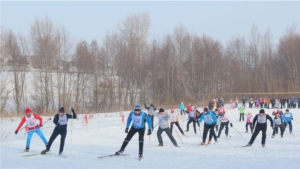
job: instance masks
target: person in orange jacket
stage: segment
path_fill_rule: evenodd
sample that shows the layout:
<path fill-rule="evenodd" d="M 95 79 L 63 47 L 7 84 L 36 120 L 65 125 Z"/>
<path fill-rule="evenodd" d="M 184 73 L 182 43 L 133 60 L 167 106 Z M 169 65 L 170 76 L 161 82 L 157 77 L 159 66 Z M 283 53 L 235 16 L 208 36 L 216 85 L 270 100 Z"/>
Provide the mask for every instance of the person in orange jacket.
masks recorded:
<path fill-rule="evenodd" d="M 30 142 L 33 134 L 36 133 L 43 141 L 46 146 L 47 146 L 48 143 L 47 140 L 41 130 L 40 127 L 42 127 L 43 121 L 41 117 L 35 113 L 32 112 L 30 108 L 27 107 L 25 110 L 26 114 L 22 119 L 17 128 L 15 131 L 15 134 L 18 134 L 18 132 L 24 123 L 26 122 L 28 129 L 27 139 L 26 143 L 26 147 L 24 151 L 27 152 L 29 151 L 30 147 Z"/>

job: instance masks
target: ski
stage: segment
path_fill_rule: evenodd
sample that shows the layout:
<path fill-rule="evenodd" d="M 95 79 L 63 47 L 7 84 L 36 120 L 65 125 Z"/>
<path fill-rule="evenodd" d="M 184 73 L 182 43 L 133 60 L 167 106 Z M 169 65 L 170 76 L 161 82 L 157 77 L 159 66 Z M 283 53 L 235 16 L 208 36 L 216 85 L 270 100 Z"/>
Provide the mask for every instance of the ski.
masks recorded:
<path fill-rule="evenodd" d="M 22 155 L 22 157 L 28 157 L 33 156 L 46 155 L 50 155 L 51 153 L 42 154 L 38 153 L 34 153 L 36 154 L 30 154 Z"/>
<path fill-rule="evenodd" d="M 129 156 L 129 154 L 120 154 L 118 155 L 114 154 L 110 154 L 112 155 L 99 156 L 97 157 L 100 158 L 112 157 L 117 156 Z"/>

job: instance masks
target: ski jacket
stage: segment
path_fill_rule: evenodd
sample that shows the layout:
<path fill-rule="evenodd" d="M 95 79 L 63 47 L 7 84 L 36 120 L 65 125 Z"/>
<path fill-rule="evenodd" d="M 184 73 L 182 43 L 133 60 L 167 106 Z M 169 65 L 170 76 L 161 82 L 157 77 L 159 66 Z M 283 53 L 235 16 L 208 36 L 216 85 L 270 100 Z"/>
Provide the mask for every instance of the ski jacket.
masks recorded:
<path fill-rule="evenodd" d="M 288 112 L 290 113 L 284 113 L 282 116 L 283 121 L 286 122 L 290 122 L 293 118 L 293 117 L 292 113 Z"/>
<path fill-rule="evenodd" d="M 204 121 L 207 125 L 213 125 L 217 123 L 217 118 L 214 114 L 213 112 L 208 112 L 205 114 L 203 113 L 198 121 L 198 123 L 201 123 L 203 119 Z"/>
<path fill-rule="evenodd" d="M 276 117 L 275 115 L 273 122 L 275 126 L 282 126 L 283 123 L 282 116 Z"/>
<path fill-rule="evenodd" d="M 180 110 L 184 110 L 185 109 L 185 105 L 183 104 L 184 103 L 180 104 Z"/>
<path fill-rule="evenodd" d="M 33 130 L 39 128 L 39 124 L 43 124 L 43 122 L 42 118 L 38 115 L 34 113 L 33 114 L 32 112 L 30 117 L 27 117 L 26 115 L 23 117 L 16 130 L 17 131 L 21 128 L 24 123 L 26 122 L 27 126 L 28 126 L 28 130 Z M 37 121 L 38 119 L 39 123 Z"/>
<path fill-rule="evenodd" d="M 245 108 L 244 107 L 240 107 L 239 109 L 238 107 L 238 110 L 240 114 L 244 114 L 245 112 Z"/>
<path fill-rule="evenodd" d="M 271 126 L 273 126 L 273 119 L 267 114 L 263 115 L 265 116 L 261 116 L 258 114 L 254 117 L 253 122 L 253 126 L 257 125 L 258 126 L 262 126 L 267 125 L 267 121 L 268 119 L 271 123 Z"/>
<path fill-rule="evenodd" d="M 170 113 L 169 116 L 171 122 L 177 122 L 178 121 L 178 117 L 179 115 L 178 114 L 173 112 L 174 113 Z"/>
<path fill-rule="evenodd" d="M 67 125 L 68 119 L 76 119 L 77 117 L 75 111 L 73 111 L 73 115 L 65 113 L 64 112 L 63 116 L 60 116 L 59 113 L 54 116 L 53 123 L 56 125 L 55 130 L 67 130 Z"/>
<path fill-rule="evenodd" d="M 156 111 L 156 107 L 152 105 L 151 104 L 148 108 L 145 104 L 145 107 L 148 111 L 148 115 L 154 115 L 155 111 Z"/>
<path fill-rule="evenodd" d="M 292 103 L 296 102 L 295 101 L 295 98 L 291 98 L 290 101 Z"/>
<path fill-rule="evenodd" d="M 298 103 L 300 103 L 300 96 L 298 99 Z"/>
<path fill-rule="evenodd" d="M 247 121 L 246 119 L 247 123 L 252 123 L 252 114 L 247 114 L 246 117 Z"/>
<path fill-rule="evenodd" d="M 219 116 L 218 121 L 219 125 L 221 123 L 225 123 L 229 122 L 229 121 L 228 117 L 224 114 L 224 116 Z"/>
<path fill-rule="evenodd" d="M 126 127 L 126 128 L 130 128 L 129 127 L 132 121 L 132 127 L 136 129 L 140 129 L 145 128 L 145 120 L 148 124 L 148 130 L 152 130 L 152 123 L 150 118 L 145 112 L 141 111 L 139 115 L 136 115 L 133 110 L 128 116 Z"/>
<path fill-rule="evenodd" d="M 197 119 L 196 118 L 196 110 L 193 110 L 189 111 L 185 111 L 188 115 L 188 119 L 191 120 Z"/>
<path fill-rule="evenodd" d="M 277 114 L 282 115 L 284 113 L 282 111 L 278 111 L 278 109 L 275 113 L 275 111 L 271 114 L 276 116 Z"/>
<path fill-rule="evenodd" d="M 218 109 L 219 114 L 220 113 L 224 113 L 225 115 L 226 112 L 224 108 L 225 107 L 221 107 L 219 108 Z"/>
<path fill-rule="evenodd" d="M 162 115 L 159 113 L 157 113 L 153 114 L 157 117 L 158 117 L 159 122 L 157 123 L 159 123 L 159 127 L 162 129 L 165 129 L 169 127 L 169 123 L 168 118 L 169 120 L 169 116 L 165 111 L 164 115 Z"/>
<path fill-rule="evenodd" d="M 192 111 L 192 105 L 188 105 L 187 107 L 187 111 Z"/>

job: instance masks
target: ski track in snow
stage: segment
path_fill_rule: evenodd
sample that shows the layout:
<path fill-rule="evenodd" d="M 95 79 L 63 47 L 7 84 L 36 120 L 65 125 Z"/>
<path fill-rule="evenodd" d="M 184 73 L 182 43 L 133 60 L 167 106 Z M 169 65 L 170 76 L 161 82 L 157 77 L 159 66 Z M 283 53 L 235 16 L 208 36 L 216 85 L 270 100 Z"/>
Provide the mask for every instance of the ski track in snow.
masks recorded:
<path fill-rule="evenodd" d="M 212 169 L 216 168 L 245 169 L 249 168 L 264 169 L 268 168 L 277 169 L 285 168 L 294 169 L 300 169 L 300 163 L 296 161 L 300 159 L 300 126 L 297 122 L 293 121 L 293 128 L 294 136 L 288 133 L 288 127 L 282 139 L 278 133 L 275 138 L 271 138 L 272 130 L 268 121 L 266 148 L 261 148 L 261 132 L 251 147 L 237 147 L 245 145 L 250 141 L 251 133 L 245 133 L 245 122 L 238 122 L 239 114 L 237 110 L 232 110 L 226 109 L 226 113 L 236 129 L 242 134 L 242 136 L 229 126 L 229 133 L 231 137 L 225 138 L 224 129 L 216 145 L 212 139 L 212 144 L 208 146 L 199 146 L 202 140 L 203 123 L 201 126 L 201 135 L 194 135 L 192 124 L 190 124 L 190 132 L 185 132 L 188 137 L 182 136 L 175 125 L 172 133 L 180 148 L 175 148 L 164 132 L 162 135 L 165 147 L 153 147 L 159 145 L 156 134 L 157 126 L 149 139 L 145 132 L 144 143 L 144 154 L 140 162 L 138 159 L 138 133 L 134 136 L 126 148 L 124 152 L 131 156 L 117 156 L 98 159 L 97 157 L 113 154 L 120 149 L 122 143 L 126 135 L 119 113 L 109 113 L 98 114 L 89 119 L 88 127 L 83 120 L 83 115 L 79 115 L 79 120 L 68 121 L 68 132 L 65 143 L 64 152 L 65 158 L 60 157 L 58 153 L 60 141 L 59 135 L 51 146 L 51 155 L 23 157 L 21 155 L 38 153 L 45 149 L 45 146 L 40 138 L 35 134 L 33 135 L 29 152 L 22 152 L 25 148 L 26 138 L 24 131 L 20 131 L 16 136 L 14 132 L 21 119 L 12 120 L 6 119 L 1 119 L 1 135 L 6 136 L 5 140 L 1 142 L 0 169 L 45 169 L 62 168 L 69 169 L 93 168 L 110 169 L 114 168 L 119 169 L 137 168 L 141 169 L 156 168 L 186 168 L 190 169 L 199 168 L 208 168 Z M 51 122 L 46 123 L 42 130 L 48 140 L 51 135 L 55 125 Z M 300 109 L 289 109 L 293 114 L 296 121 L 300 122 Z M 186 131 L 186 116 L 181 117 L 180 124 L 183 130 Z M 245 112 L 251 111 L 254 117 L 260 109 L 249 109 L 247 107 Z M 276 109 L 265 109 L 269 115 Z M 176 129 L 184 144 L 183 146 L 174 128 Z M 124 112 L 125 116 L 125 124 L 129 112 Z M 157 118 L 154 118 L 154 125 L 158 122 Z M 197 133 L 199 134 L 199 130 L 197 125 Z"/>

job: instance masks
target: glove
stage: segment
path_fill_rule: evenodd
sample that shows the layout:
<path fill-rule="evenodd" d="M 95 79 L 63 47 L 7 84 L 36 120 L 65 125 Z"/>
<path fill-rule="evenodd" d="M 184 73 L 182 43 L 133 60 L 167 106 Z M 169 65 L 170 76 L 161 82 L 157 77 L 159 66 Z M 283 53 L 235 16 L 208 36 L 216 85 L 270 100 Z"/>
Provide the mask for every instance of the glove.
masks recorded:
<path fill-rule="evenodd" d="M 39 127 L 43 127 L 43 124 L 40 124 Z"/>
<path fill-rule="evenodd" d="M 18 130 L 17 131 L 16 129 L 15 134 L 18 134 Z"/>
<path fill-rule="evenodd" d="M 151 130 L 148 130 L 148 131 L 147 135 L 151 135 Z"/>
<path fill-rule="evenodd" d="M 59 124 L 58 122 L 56 126 L 60 126 L 60 122 Z"/>
<path fill-rule="evenodd" d="M 290 119 L 293 120 L 293 118 Z"/>
<path fill-rule="evenodd" d="M 125 131 L 125 133 L 128 133 L 128 128 L 126 128 Z"/>
<path fill-rule="evenodd" d="M 71 112 L 75 113 L 75 112 L 73 108 L 71 108 Z"/>
<path fill-rule="evenodd" d="M 234 124 L 230 123 L 230 127 L 233 127 L 233 125 Z"/>

